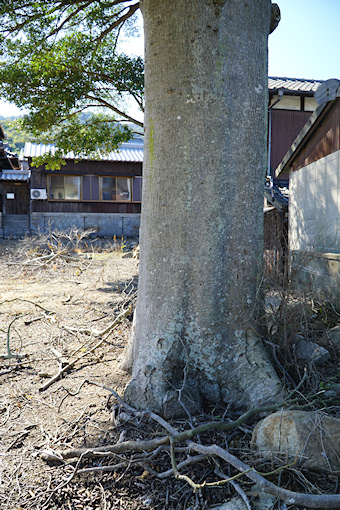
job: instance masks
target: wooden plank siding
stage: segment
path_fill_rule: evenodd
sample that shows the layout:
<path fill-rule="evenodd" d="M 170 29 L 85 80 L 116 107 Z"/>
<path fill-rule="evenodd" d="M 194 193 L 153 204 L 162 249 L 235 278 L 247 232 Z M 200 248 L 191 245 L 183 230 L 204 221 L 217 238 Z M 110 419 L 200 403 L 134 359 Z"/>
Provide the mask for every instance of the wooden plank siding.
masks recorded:
<path fill-rule="evenodd" d="M 314 128 L 314 132 L 308 137 L 308 141 L 304 144 L 292 163 L 292 169 L 295 171 L 339 150 L 340 150 L 340 101 L 336 100 L 325 118 L 321 119 Z"/>
<path fill-rule="evenodd" d="M 137 203 L 93 202 L 72 201 L 70 200 L 60 202 L 56 201 L 40 200 L 32 201 L 32 212 L 77 213 L 117 213 L 121 214 L 128 213 L 141 213 L 141 204 Z"/>
<path fill-rule="evenodd" d="M 91 176 L 89 175 L 117 177 L 137 177 L 142 176 L 142 163 L 99 161 L 83 160 L 76 163 L 69 161 L 58 171 L 45 170 L 45 167 L 32 168 L 31 181 L 31 188 L 44 189 L 48 189 L 48 175 L 54 174 L 63 175 Z M 82 200 L 77 201 L 67 200 L 59 201 L 55 200 L 51 201 L 47 200 L 41 201 L 36 199 L 32 203 L 32 212 L 79 213 L 141 213 L 141 203 L 127 202 L 123 203 L 98 201 Z"/>
<path fill-rule="evenodd" d="M 272 170 L 275 170 L 309 118 L 313 112 L 311 112 L 292 110 L 288 110 L 272 109 L 271 149 L 271 166 Z"/>
<path fill-rule="evenodd" d="M 4 215 L 23 215 L 28 214 L 29 210 L 29 187 L 27 182 L 2 181 L 2 202 L 2 211 Z M 7 199 L 7 193 L 11 193 L 14 194 L 15 199 Z M 1 213 L 1 206 L 0 211 Z"/>

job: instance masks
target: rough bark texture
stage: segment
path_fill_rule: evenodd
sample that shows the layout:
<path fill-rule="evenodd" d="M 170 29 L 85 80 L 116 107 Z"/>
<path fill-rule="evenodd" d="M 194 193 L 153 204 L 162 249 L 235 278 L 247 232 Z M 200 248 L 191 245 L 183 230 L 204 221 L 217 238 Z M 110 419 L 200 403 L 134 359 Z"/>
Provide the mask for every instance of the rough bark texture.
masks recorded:
<path fill-rule="evenodd" d="M 132 337 L 126 354 L 124 366 L 132 369 L 132 377 L 124 395 L 127 400 L 140 408 L 150 408 L 168 416 L 179 412 L 178 397 L 192 411 L 200 407 L 202 399 L 218 402 L 235 402 L 251 405 L 277 400 L 281 390 L 277 376 L 267 359 L 255 326 L 259 300 L 257 295 L 259 276 L 262 271 L 263 236 L 263 185 L 266 161 L 267 63 L 267 44 L 271 15 L 271 0 L 142 0 L 146 45 L 146 129 L 141 237 L 139 293 Z"/>

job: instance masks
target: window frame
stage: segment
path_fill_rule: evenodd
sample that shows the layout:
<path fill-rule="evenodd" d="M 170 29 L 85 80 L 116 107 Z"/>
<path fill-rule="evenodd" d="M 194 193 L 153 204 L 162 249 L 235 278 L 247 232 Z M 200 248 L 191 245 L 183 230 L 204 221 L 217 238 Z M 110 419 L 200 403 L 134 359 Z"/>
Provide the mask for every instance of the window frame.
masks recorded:
<path fill-rule="evenodd" d="M 78 202 L 82 201 L 82 175 L 78 174 L 48 174 L 47 179 L 47 200 L 50 201 L 57 202 L 55 201 L 62 202 Z M 79 178 L 79 198 L 65 198 L 65 177 Z M 63 182 L 64 198 L 51 198 L 50 195 L 50 188 L 51 190 L 50 181 L 51 177 L 61 177 L 63 178 Z"/>
<path fill-rule="evenodd" d="M 132 179 L 132 201 L 133 203 L 137 203 L 141 204 L 142 202 L 142 190 L 143 176 L 134 176 Z M 135 179 L 139 181 L 140 193 L 140 200 L 135 200 L 133 194 L 134 196 L 134 189 Z"/>
<path fill-rule="evenodd" d="M 85 174 L 70 174 L 48 173 L 47 176 L 47 200 L 53 202 L 87 202 L 119 203 L 125 204 L 130 203 L 141 203 L 142 200 L 134 200 L 134 181 L 136 178 L 141 181 L 140 186 L 142 190 L 142 176 L 135 175 L 131 176 L 111 175 Z M 63 178 L 63 185 L 64 197 L 65 197 L 65 178 L 69 177 L 72 178 L 78 178 L 80 182 L 79 191 L 79 198 L 67 199 L 69 198 L 52 198 L 50 197 L 51 183 L 51 178 L 58 177 L 56 176 Z M 115 179 L 116 183 L 116 198 L 117 196 L 117 179 L 124 179 L 129 182 L 129 199 L 125 200 L 106 200 L 102 198 L 103 187 L 102 185 L 105 178 Z M 85 194 L 91 197 L 93 196 L 92 191 L 97 188 L 93 184 L 92 179 L 98 179 L 98 192 L 99 198 L 83 198 L 84 192 L 84 178 L 90 178 L 89 184 L 89 192 Z"/>
<path fill-rule="evenodd" d="M 132 203 L 132 195 L 133 177 L 127 176 L 105 175 L 100 175 L 99 177 L 100 181 L 99 188 L 99 200 L 100 202 L 111 203 Z M 103 179 L 105 179 L 106 178 L 115 179 L 116 183 L 116 198 L 117 196 L 117 179 L 125 179 L 125 180 L 130 182 L 130 193 L 129 191 L 130 196 L 129 199 L 125 200 L 111 200 L 103 199 Z"/>

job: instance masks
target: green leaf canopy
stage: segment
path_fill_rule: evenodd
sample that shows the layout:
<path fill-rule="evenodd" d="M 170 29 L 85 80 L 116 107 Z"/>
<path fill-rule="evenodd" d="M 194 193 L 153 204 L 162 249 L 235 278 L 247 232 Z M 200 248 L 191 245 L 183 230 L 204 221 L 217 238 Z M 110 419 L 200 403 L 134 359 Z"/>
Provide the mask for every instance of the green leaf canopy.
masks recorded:
<path fill-rule="evenodd" d="M 141 127 L 142 123 L 131 116 L 125 106 L 127 98 L 132 98 L 139 109 L 143 111 L 144 64 L 141 57 L 132 57 L 117 52 L 118 37 L 123 27 L 133 33 L 134 27 L 133 19 L 139 3 L 120 1 L 105 2 L 95 1 L 60 0 L 56 2 L 28 1 L 13 1 L 0 6 L 1 26 L 0 50 L 1 54 L 0 73 L 0 97 L 24 108 L 29 112 L 22 120 L 22 128 L 29 131 L 35 140 L 54 142 L 63 152 L 71 149 L 80 154 L 89 155 L 96 151 L 109 152 L 132 136 L 131 127 L 118 125 L 117 121 L 127 121 Z M 79 113 L 91 110 L 92 116 L 85 120 Z"/>

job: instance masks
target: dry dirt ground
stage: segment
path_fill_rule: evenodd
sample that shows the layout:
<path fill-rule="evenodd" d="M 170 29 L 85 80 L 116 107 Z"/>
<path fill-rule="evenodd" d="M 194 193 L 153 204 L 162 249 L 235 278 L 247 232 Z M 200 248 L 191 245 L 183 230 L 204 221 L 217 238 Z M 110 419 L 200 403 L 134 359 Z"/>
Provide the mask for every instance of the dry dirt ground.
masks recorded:
<path fill-rule="evenodd" d="M 0 241 L 0 510 L 38 509 L 87 510 L 132 510 L 141 508 L 179 510 L 209 509 L 234 495 L 236 491 L 228 485 L 214 490 L 204 488 L 195 492 L 187 483 L 175 480 L 173 476 L 161 479 L 159 474 L 171 469 L 169 452 L 165 449 L 148 457 L 148 466 L 152 465 L 153 474 L 146 470 L 140 455 L 123 456 L 117 454 L 89 460 L 84 458 L 80 465 L 56 458 L 48 462 L 42 459 L 41 453 L 57 454 L 70 448 L 107 446 L 122 441 L 156 439 L 165 431 L 145 418 L 140 420 L 125 418 L 114 397 L 104 385 L 121 395 L 129 376 L 119 368 L 118 361 L 126 343 L 131 327 L 131 314 L 136 296 L 138 272 L 138 260 L 123 257 L 122 245 L 108 242 L 96 250 L 93 243 L 80 249 L 77 241 L 76 251 L 67 251 L 56 238 L 51 248 L 46 240 L 44 249 L 34 247 L 31 241 Z M 303 492 L 307 490 L 337 492 L 338 477 L 306 477 L 297 472 L 295 484 L 284 474 L 277 475 L 276 483 Z M 209 436 L 209 441 L 215 440 L 245 460 L 255 456 L 248 451 L 252 427 L 246 425 L 227 435 Z M 187 468 L 186 473 L 198 483 L 216 480 L 214 463 L 206 461 Z M 235 410 L 211 408 L 204 419 L 234 419 L 239 416 Z M 172 424 L 180 430 L 191 428 L 195 423 L 181 420 Z M 123 312 L 125 316 L 114 329 L 104 332 Z M 104 472 L 101 467 L 118 464 L 121 468 Z M 65 365 L 67 369 L 58 380 L 51 380 Z M 99 472 L 83 472 L 89 466 L 97 468 Z M 260 469 L 270 471 L 274 468 L 271 464 Z M 236 472 L 225 471 L 229 477 Z M 269 508 L 282 508 L 274 504 Z"/>
<path fill-rule="evenodd" d="M 121 393 L 127 380 L 127 374 L 119 369 L 117 361 L 122 352 L 129 333 L 131 322 L 128 317 L 111 333 L 103 337 L 105 341 L 92 353 L 86 354 L 101 338 L 78 332 L 81 328 L 100 331 L 112 323 L 122 310 L 128 308 L 137 287 L 138 261 L 122 257 L 120 252 L 106 251 L 94 254 L 92 259 L 82 255 L 80 261 L 52 260 L 45 264 L 22 265 L 22 257 L 17 257 L 16 246 L 19 242 L 2 242 L 0 249 L 0 283 L 1 287 L 0 308 L 0 441 L 0 508 L 12 510 L 19 508 L 80 508 L 89 510 L 93 508 L 141 508 L 141 501 L 136 501 L 128 483 L 117 490 L 106 488 L 114 482 L 98 483 L 95 489 L 88 489 L 82 481 L 75 490 L 66 488 L 59 491 L 47 503 L 48 490 L 68 477 L 67 469 L 54 479 L 56 468 L 43 462 L 36 453 L 47 448 L 55 450 L 69 446 L 83 446 L 104 444 L 121 432 L 115 431 L 112 420 L 112 403 L 108 392 L 98 387 L 85 385 L 77 395 L 71 396 L 85 379 L 107 385 Z M 59 371 L 61 362 L 69 362 L 84 354 L 82 358 L 48 389 L 41 391 L 43 384 Z M 8 360 L 6 346 L 8 338 L 11 352 L 15 357 Z M 34 254 L 23 259 L 36 258 Z M 59 359 L 60 353 L 65 360 Z"/>
<path fill-rule="evenodd" d="M 0 510 L 38 509 L 87 510 L 181 509 L 206 508 L 225 499 L 225 489 L 220 490 L 217 499 L 210 490 L 206 496 L 202 490 L 195 493 L 188 485 L 171 478 L 160 480 L 146 472 L 142 464 L 130 464 L 114 472 L 74 476 L 74 462 L 54 461 L 47 462 L 41 458 L 41 453 L 81 447 L 92 448 L 129 440 L 151 439 L 165 432 L 153 423 L 133 421 L 126 422 L 114 396 L 106 389 L 83 382 L 88 381 L 107 386 L 122 395 L 128 376 L 119 366 L 118 362 L 130 332 L 132 321 L 130 313 L 135 304 L 138 276 L 138 259 L 123 257 L 122 243 L 103 242 L 98 248 L 93 243 L 79 249 L 78 242 L 75 251 L 64 250 L 59 239 L 42 240 L 38 248 L 29 240 L 0 241 Z M 154 467 L 156 471 L 165 471 L 171 468 L 169 452 L 158 454 Z M 83 462 L 79 467 L 113 464 L 125 459 L 118 455 L 95 462 Z M 99 335 L 127 309 L 126 317 L 111 331 Z M 62 367 L 75 360 L 75 364 L 69 367 L 58 380 L 50 381 Z M 198 471 L 198 480 L 203 480 L 207 473 L 205 466 Z M 59 251 L 60 257 L 53 256 Z"/>

